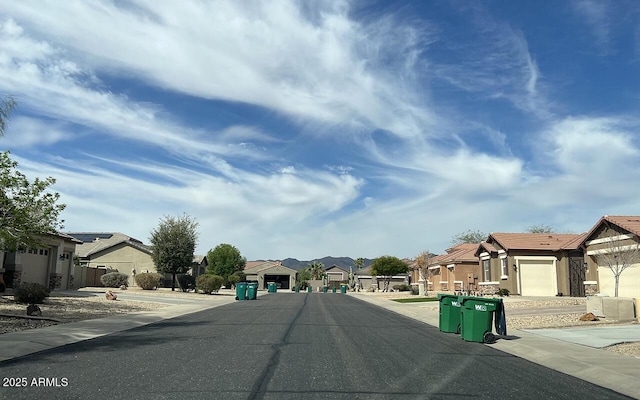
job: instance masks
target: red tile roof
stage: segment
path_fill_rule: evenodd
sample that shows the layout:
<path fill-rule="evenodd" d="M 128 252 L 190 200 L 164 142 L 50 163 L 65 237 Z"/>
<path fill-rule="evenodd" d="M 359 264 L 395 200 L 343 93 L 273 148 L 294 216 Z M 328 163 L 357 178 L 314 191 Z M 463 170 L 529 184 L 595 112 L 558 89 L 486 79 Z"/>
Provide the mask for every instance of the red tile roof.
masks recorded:
<path fill-rule="evenodd" d="M 439 255 L 430 259 L 429 261 L 429 265 L 446 264 L 454 264 L 464 262 L 478 262 L 478 257 L 474 255 L 480 244 L 475 244 L 463 243 L 465 244 L 460 244 L 447 249 L 446 250 L 447 253 Z"/>
<path fill-rule="evenodd" d="M 575 234 L 539 233 L 490 233 L 488 240 L 490 242 L 494 241 L 506 250 L 547 250 L 556 251 L 565 249 L 569 249 L 568 244 L 574 243 L 576 248 L 581 244 L 575 242 L 583 235 Z"/>

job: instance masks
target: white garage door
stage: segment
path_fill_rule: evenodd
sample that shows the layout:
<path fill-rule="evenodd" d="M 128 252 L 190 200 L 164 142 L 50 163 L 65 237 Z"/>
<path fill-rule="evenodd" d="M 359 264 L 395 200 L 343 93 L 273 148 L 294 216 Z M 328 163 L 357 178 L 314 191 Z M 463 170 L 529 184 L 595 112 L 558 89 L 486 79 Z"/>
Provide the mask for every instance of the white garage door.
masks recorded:
<path fill-rule="evenodd" d="M 621 297 L 634 297 L 632 298 L 640 297 L 640 265 L 634 267 L 625 269 L 620 276 L 619 283 L 619 291 L 618 296 Z M 614 296 L 615 292 L 614 279 L 614 275 L 608 267 L 598 267 L 599 285 L 600 293 L 609 295 L 610 296 Z"/>
<path fill-rule="evenodd" d="M 557 286 L 556 269 L 553 261 L 526 261 L 522 260 L 519 262 L 520 284 L 521 296 L 555 296 L 557 293 Z"/>
<path fill-rule="evenodd" d="M 21 255 L 21 262 L 23 269 L 21 276 L 21 282 L 33 282 L 48 286 L 49 285 L 47 272 L 48 270 L 48 256 L 37 254 L 31 254 L 25 253 Z"/>

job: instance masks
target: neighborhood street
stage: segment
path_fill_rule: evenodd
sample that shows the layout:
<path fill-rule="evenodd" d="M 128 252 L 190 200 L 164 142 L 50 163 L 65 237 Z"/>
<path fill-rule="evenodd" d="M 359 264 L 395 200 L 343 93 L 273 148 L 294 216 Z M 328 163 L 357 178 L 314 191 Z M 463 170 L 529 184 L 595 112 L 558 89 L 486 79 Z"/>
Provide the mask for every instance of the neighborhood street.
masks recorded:
<path fill-rule="evenodd" d="M 522 399 L 629 398 L 624 396 L 478 343 L 463 342 L 458 335 L 440 333 L 438 329 L 345 295 L 279 293 L 260 296 L 256 301 L 242 301 L 114 334 L 61 347 L 0 363 L 0 375 L 3 379 L 0 398 L 27 399 L 42 397 L 49 399 L 83 399 L 88 398 L 135 399 L 294 399 L 305 398 L 354 399 L 448 399 L 461 398 Z M 26 387 L 8 387 L 26 382 Z"/>

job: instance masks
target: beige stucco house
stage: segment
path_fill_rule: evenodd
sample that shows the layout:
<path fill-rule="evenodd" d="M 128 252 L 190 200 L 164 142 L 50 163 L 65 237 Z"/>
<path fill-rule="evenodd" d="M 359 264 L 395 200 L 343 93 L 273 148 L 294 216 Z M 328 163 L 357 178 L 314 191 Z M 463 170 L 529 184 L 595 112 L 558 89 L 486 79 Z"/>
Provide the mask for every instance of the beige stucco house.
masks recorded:
<path fill-rule="evenodd" d="M 428 271 L 427 278 L 428 290 L 457 292 L 468 291 L 474 292 L 478 290 L 478 285 L 480 273 L 479 260 L 475 253 L 478 248 L 479 244 L 470 244 L 464 243 L 452 247 L 445 250 L 445 254 L 438 255 L 429 259 Z"/>
<path fill-rule="evenodd" d="M 99 280 L 91 278 L 94 269 L 107 272 L 119 272 L 129 275 L 128 286 L 135 286 L 134 274 L 145 272 L 156 272 L 156 268 L 151 256 L 152 252 L 150 247 L 136 239 L 121 233 L 72 232 L 67 234 L 83 242 L 75 248 L 79 259 L 78 275 L 82 277 L 83 286 L 90 286 L 99 285 Z"/>
<path fill-rule="evenodd" d="M 21 282 L 35 282 L 48 287 L 53 290 L 63 290 L 77 287 L 77 283 L 74 277 L 73 261 L 76 247 L 80 242 L 72 237 L 62 233 L 48 235 L 41 239 L 42 245 L 36 248 L 27 248 L 11 253 L 7 253 L 6 258 L 2 257 L 5 261 L 0 267 L 0 272 L 3 276 L 6 286 L 10 288 L 17 288 Z"/>
<path fill-rule="evenodd" d="M 247 262 L 244 271 L 247 281 L 258 281 L 258 289 L 267 289 L 267 284 L 272 282 L 277 284 L 278 289 L 288 290 L 294 288 L 297 272 L 295 270 L 284 266 L 278 261 L 260 261 L 258 262 Z"/>
<path fill-rule="evenodd" d="M 481 294 L 493 294 L 500 289 L 507 289 L 512 294 L 519 294 L 525 296 L 585 296 L 592 288 L 589 282 L 596 280 L 597 276 L 595 270 L 586 270 L 581 244 L 587 234 L 525 233 L 491 233 L 485 241 L 479 245 L 475 254 L 479 259 L 481 277 L 478 284 Z"/>
<path fill-rule="evenodd" d="M 640 216 L 610 216 L 604 215 L 585 236 L 583 244 L 586 255 L 585 259 L 590 275 L 591 283 L 594 287 L 597 282 L 597 292 L 611 296 L 615 295 L 615 281 L 612 269 L 621 268 L 623 264 L 628 266 L 620 273 L 618 293 L 618 297 L 640 297 L 640 256 L 638 250 L 640 231 Z"/>

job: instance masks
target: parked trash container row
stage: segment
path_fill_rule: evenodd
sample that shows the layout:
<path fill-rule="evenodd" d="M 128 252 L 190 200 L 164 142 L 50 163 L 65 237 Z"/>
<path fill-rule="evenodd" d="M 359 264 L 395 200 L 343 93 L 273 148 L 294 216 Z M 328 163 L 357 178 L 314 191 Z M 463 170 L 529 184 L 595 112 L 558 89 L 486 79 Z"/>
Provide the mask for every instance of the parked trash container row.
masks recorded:
<path fill-rule="evenodd" d="M 257 283 L 238 282 L 236 285 L 236 300 L 257 300 L 257 287 L 258 287 Z"/>
<path fill-rule="evenodd" d="M 495 326 L 495 332 L 499 335 L 507 335 L 505 310 L 502 299 L 473 297 L 469 296 L 458 296 L 446 294 L 438 294 L 439 308 L 439 330 L 443 332 L 452 333 L 459 333 L 464 341 L 468 341 L 486 343 L 491 343 L 495 341 L 496 337 L 493 333 L 492 320 Z"/>

